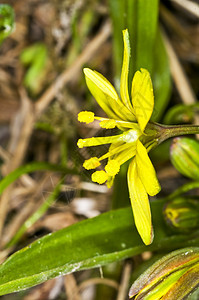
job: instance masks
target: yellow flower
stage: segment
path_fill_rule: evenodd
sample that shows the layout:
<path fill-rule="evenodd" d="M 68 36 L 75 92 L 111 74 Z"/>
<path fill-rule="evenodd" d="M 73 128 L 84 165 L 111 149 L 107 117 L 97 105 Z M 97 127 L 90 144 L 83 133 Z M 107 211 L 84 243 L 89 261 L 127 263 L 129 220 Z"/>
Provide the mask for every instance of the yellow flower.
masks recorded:
<path fill-rule="evenodd" d="M 102 137 L 95 137 L 84 139 L 79 139 L 78 146 L 80 148 L 91 146 L 96 146 L 106 144 L 111 144 L 108 152 L 99 158 L 95 157 L 85 161 L 83 166 L 87 169 L 93 169 L 99 166 L 102 160 L 109 159 L 104 171 L 96 171 L 92 176 L 92 181 L 102 184 L 106 181 L 108 188 L 112 185 L 115 176 L 119 171 L 122 164 L 131 159 L 128 171 L 128 183 L 129 191 L 136 227 L 142 239 L 146 245 L 150 244 L 153 239 L 153 232 L 148 194 L 152 196 L 156 195 L 160 190 L 160 186 L 153 166 L 147 153 L 153 146 L 157 144 L 157 132 L 148 123 L 152 114 L 154 105 L 154 100 L 152 84 L 148 70 L 142 69 L 135 73 L 132 83 L 131 94 L 131 101 L 128 91 L 128 79 L 130 52 L 129 39 L 128 30 L 123 30 L 124 52 L 120 89 L 120 98 L 115 89 L 107 79 L 97 72 L 86 68 L 84 70 L 87 85 L 90 91 L 98 103 L 108 116 L 108 118 L 103 118 L 95 116 L 92 112 L 80 112 L 78 118 L 81 122 L 89 123 L 95 120 L 100 121 L 100 127 L 108 129 L 116 127 L 123 133 L 117 135 Z"/>

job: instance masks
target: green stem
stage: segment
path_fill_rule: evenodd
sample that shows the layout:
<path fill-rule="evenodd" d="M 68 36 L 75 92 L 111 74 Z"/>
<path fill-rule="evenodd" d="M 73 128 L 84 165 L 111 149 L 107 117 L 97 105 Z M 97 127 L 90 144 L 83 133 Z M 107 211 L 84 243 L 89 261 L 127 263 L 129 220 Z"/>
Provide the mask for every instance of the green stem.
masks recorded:
<path fill-rule="evenodd" d="M 156 123 L 153 123 L 151 127 L 153 127 L 153 129 L 156 129 L 158 133 L 157 134 L 158 144 L 170 138 L 183 135 L 194 134 L 199 134 L 199 126 L 197 125 L 164 125 Z"/>
<path fill-rule="evenodd" d="M 160 199 L 165 202 L 170 201 L 193 189 L 195 189 L 199 188 L 199 181 L 192 181 L 194 182 L 190 182 L 185 184 L 177 189 L 172 193 L 164 198 Z"/>

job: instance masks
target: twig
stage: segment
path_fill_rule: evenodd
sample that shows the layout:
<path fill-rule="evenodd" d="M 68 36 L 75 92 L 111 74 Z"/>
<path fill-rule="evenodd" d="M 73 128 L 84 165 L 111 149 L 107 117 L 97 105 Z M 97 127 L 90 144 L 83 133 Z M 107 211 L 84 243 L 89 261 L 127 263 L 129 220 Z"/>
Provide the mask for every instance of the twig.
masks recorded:
<path fill-rule="evenodd" d="M 177 4 L 184 9 L 190 13 L 194 16 L 198 18 L 199 18 L 199 5 L 196 3 L 192 1 L 188 0 L 172 0 L 173 2 Z"/>
<path fill-rule="evenodd" d="M 79 300 L 81 299 L 80 296 L 79 292 L 74 275 L 73 274 L 69 274 L 64 277 L 64 284 L 66 292 L 67 298 L 67 299 L 74 300 Z"/>
<path fill-rule="evenodd" d="M 164 32 L 165 31 L 162 31 L 162 35 L 165 45 L 169 59 L 170 64 L 170 68 L 173 79 L 176 85 L 176 87 L 184 104 L 189 105 L 193 104 L 197 102 L 197 99 L 192 88 L 186 75 L 174 50 L 169 40 Z M 195 124 L 199 124 L 199 115 L 195 114 L 194 118 L 194 122 Z M 199 135 L 197 134 L 196 136 L 198 140 L 199 139 Z"/>
<path fill-rule="evenodd" d="M 99 33 L 93 38 L 85 48 L 82 53 L 78 56 L 74 63 L 59 76 L 56 80 L 46 91 L 42 96 L 36 103 L 35 105 L 36 115 L 38 116 L 43 112 L 63 86 L 76 76 L 80 72 L 82 67 L 86 62 L 90 60 L 99 49 L 101 45 L 105 42 L 110 35 L 111 31 L 110 24 L 109 22 L 106 22 L 103 26 Z"/>
<path fill-rule="evenodd" d="M 166 24 L 172 31 L 173 32 L 177 34 L 180 39 L 183 39 L 183 42 L 185 42 L 187 46 L 193 45 L 193 41 L 192 36 L 189 35 L 184 29 L 182 25 L 171 11 L 164 6 L 164 5 L 160 3 L 160 15 Z"/>
<path fill-rule="evenodd" d="M 27 95 L 24 89 L 20 90 L 21 101 L 21 105 L 20 109 L 15 117 L 14 124 L 13 122 L 11 133 L 11 138 L 8 151 L 12 156 L 9 162 L 4 168 L 6 168 L 6 173 L 8 173 L 12 171 L 18 167 L 22 162 L 28 146 L 34 123 L 35 116 L 34 115 L 34 110 L 33 105 Z"/>
<path fill-rule="evenodd" d="M 178 91 L 184 104 L 189 105 L 193 104 L 197 102 L 197 100 L 187 77 L 183 69 L 175 52 L 168 38 L 164 32 L 162 32 L 162 34 L 165 45 L 168 55 L 170 64 L 170 68 L 173 79 L 176 85 Z"/>
<path fill-rule="evenodd" d="M 119 285 L 118 284 L 116 281 L 106 278 L 91 278 L 93 279 L 89 279 L 84 281 L 80 284 L 78 288 L 80 289 L 78 290 L 83 290 L 87 288 L 87 287 L 91 285 L 102 284 L 106 285 L 113 288 L 117 290 Z"/>
<path fill-rule="evenodd" d="M 124 268 L 121 281 L 119 288 L 118 293 L 116 300 L 125 300 L 126 298 L 126 296 L 128 292 L 127 292 L 129 284 L 130 275 L 131 275 L 132 266 L 131 262 L 127 261 L 124 266 Z"/>
<path fill-rule="evenodd" d="M 34 214 L 43 201 L 44 200 L 40 200 L 41 198 L 44 187 L 44 185 L 48 182 L 49 178 L 49 174 L 47 173 L 48 174 L 44 174 L 43 179 L 38 183 L 37 184 L 37 189 L 36 193 L 34 190 L 34 195 L 31 195 L 31 197 L 28 197 L 32 200 L 27 202 L 21 210 L 12 220 L 7 226 L 4 231 L 5 233 L 1 240 L 0 244 L 2 248 L 9 242 L 29 216 Z"/>
<path fill-rule="evenodd" d="M 15 120 L 17 120 L 19 126 L 14 126 L 11 135 L 11 141 L 10 148 L 8 152 L 11 153 L 11 158 L 2 168 L 2 173 L 7 174 L 18 167 L 21 164 L 27 149 L 29 141 L 33 126 L 34 116 L 32 112 L 32 106 L 30 101 L 23 92 L 21 102 L 22 100 L 22 105 L 18 115 Z M 0 204 L 0 236 L 1 238 L 4 223 L 6 218 L 7 213 L 10 199 L 14 185 L 15 184 L 11 184 L 3 193 L 1 197 Z M 19 130 L 16 132 L 15 127 Z M 15 133 L 18 137 L 16 139 Z"/>

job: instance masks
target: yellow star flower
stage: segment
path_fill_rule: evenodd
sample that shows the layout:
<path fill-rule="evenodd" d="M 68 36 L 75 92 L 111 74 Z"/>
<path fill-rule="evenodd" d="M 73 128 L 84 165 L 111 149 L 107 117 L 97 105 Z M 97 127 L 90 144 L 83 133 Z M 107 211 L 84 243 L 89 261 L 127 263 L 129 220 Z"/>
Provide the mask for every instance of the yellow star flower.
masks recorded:
<path fill-rule="evenodd" d="M 130 52 L 128 29 L 123 31 L 124 49 L 123 64 L 122 68 L 120 90 L 120 98 L 115 89 L 107 79 L 97 72 L 86 68 L 84 70 L 87 85 L 90 91 L 98 103 L 108 116 L 108 118 L 103 118 L 95 116 L 92 112 L 80 112 L 78 116 L 78 120 L 87 124 L 96 120 L 100 121 L 99 125 L 103 128 L 109 129 L 116 127 L 123 133 L 113 136 L 99 137 L 95 137 L 84 139 L 79 139 L 78 146 L 80 148 L 91 146 L 96 146 L 106 144 L 111 144 L 108 152 L 99 158 L 93 157 L 85 161 L 83 165 L 85 169 L 93 169 L 97 168 L 102 160 L 108 159 L 105 170 L 97 171 L 92 174 L 92 181 L 102 184 L 106 182 L 108 187 L 112 185 L 115 176 L 119 171 L 122 164 L 131 159 L 128 171 L 128 183 L 129 191 L 136 227 L 142 239 L 146 245 L 150 244 L 153 239 L 153 232 L 148 194 L 152 196 L 156 195 L 160 190 L 160 186 L 153 166 L 147 153 L 153 146 L 157 144 L 158 139 L 157 132 L 149 122 L 153 110 L 154 104 L 153 88 L 148 70 L 142 69 L 135 73 L 132 83 L 131 94 L 131 101 L 128 92 L 128 79 Z"/>

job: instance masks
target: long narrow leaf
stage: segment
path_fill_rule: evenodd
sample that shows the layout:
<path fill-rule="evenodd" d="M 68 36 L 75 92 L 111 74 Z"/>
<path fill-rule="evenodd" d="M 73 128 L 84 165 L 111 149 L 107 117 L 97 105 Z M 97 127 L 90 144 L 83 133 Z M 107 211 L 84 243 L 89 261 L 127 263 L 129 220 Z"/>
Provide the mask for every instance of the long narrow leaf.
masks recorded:
<path fill-rule="evenodd" d="M 2 193 L 7 187 L 21 176 L 24 174 L 30 173 L 32 172 L 45 170 L 56 171 L 61 171 L 66 173 L 71 172 L 69 173 L 74 173 L 74 171 L 58 165 L 52 164 L 45 162 L 34 162 L 22 166 L 18 168 L 2 179 L 0 183 L 0 196 Z"/>
<path fill-rule="evenodd" d="M 155 62 L 153 54 L 155 47 L 155 42 L 158 24 L 158 8 L 159 0 L 147 0 L 149 1 L 137 0 L 137 27 L 136 50 L 136 70 L 142 68 L 146 68 L 152 75 Z"/>
<path fill-rule="evenodd" d="M 166 51 L 163 42 L 160 30 L 158 28 L 155 44 L 155 46 L 153 58 L 155 62 L 154 65 L 153 80 L 154 90 L 155 104 L 153 113 L 151 119 L 154 121 L 159 121 L 161 118 L 165 110 L 170 98 L 171 90 L 171 81 L 169 63 Z"/>
<path fill-rule="evenodd" d="M 163 203 L 158 201 L 152 203 L 152 214 L 157 216 L 154 221 L 155 239 L 152 245 L 146 247 L 142 242 L 133 223 L 131 208 L 126 208 L 108 212 L 94 218 L 82 221 L 71 226 L 46 236 L 14 254 L 3 263 L 0 268 L 0 295 L 22 290 L 38 284 L 55 277 L 80 270 L 97 267 L 103 265 L 142 253 L 147 250 L 169 249 L 171 250 L 182 245 L 194 245 L 199 242 L 199 237 L 195 235 L 195 240 L 191 240 L 191 237 L 180 235 L 171 235 L 167 230 L 162 219 L 162 209 Z"/>
<path fill-rule="evenodd" d="M 61 182 L 59 183 L 58 183 L 54 190 L 52 192 L 42 205 L 27 219 L 19 229 L 11 240 L 7 243 L 5 247 L 8 248 L 16 244 L 18 241 L 26 231 L 29 228 L 38 220 L 42 217 L 47 210 L 53 203 L 58 196 L 60 191 Z"/>

